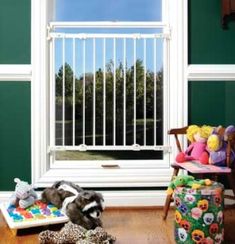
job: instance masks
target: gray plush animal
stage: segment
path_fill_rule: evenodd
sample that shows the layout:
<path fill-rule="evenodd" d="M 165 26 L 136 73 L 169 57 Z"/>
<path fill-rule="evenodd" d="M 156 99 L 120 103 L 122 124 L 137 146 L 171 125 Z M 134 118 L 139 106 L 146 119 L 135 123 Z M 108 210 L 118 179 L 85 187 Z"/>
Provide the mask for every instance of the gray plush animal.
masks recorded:
<path fill-rule="evenodd" d="M 13 182 L 17 183 L 15 187 L 15 191 L 12 195 L 10 199 L 10 204 L 14 205 L 17 207 L 26 208 L 34 204 L 34 203 L 37 198 L 37 194 L 34 190 L 33 187 L 26 182 L 25 181 L 21 181 L 19 178 L 15 178 Z"/>
<path fill-rule="evenodd" d="M 42 194 L 42 201 L 46 203 L 51 203 L 57 207 L 62 209 L 62 210 L 70 219 L 74 223 L 82 226 L 87 229 L 94 229 L 98 226 L 102 226 L 102 223 L 100 219 L 102 213 L 104 209 L 104 200 L 101 194 L 94 191 L 88 190 L 84 190 L 80 187 L 71 182 L 67 181 L 59 181 L 54 183 L 51 187 L 45 189 Z"/>

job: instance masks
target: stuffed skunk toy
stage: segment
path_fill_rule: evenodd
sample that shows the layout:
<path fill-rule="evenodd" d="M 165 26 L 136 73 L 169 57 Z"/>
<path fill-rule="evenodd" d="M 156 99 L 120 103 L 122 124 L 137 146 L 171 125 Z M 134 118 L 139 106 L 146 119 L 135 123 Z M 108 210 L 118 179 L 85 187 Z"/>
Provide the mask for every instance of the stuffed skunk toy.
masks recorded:
<path fill-rule="evenodd" d="M 70 219 L 74 223 L 82 226 L 87 229 L 94 229 L 98 226 L 102 226 L 102 223 L 100 219 L 102 213 L 104 209 L 104 200 L 101 194 L 94 191 L 88 190 L 84 190 L 80 187 L 73 183 L 68 181 L 58 181 L 53 184 L 52 187 L 47 188 L 43 191 L 41 200 L 46 203 L 51 203 L 58 208 L 62 208 L 62 210 Z"/>

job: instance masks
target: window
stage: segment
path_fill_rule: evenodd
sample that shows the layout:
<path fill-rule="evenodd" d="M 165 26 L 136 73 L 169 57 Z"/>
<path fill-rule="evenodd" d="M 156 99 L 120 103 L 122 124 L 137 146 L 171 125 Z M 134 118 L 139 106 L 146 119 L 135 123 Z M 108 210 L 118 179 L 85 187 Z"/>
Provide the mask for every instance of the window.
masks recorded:
<path fill-rule="evenodd" d="M 33 25 L 34 31 L 32 50 L 33 69 L 32 92 L 33 105 L 32 112 L 32 137 L 33 179 L 38 186 L 44 186 L 53 181 L 63 178 L 74 181 L 85 187 L 134 187 L 163 186 L 167 184 L 170 176 L 170 160 L 171 156 L 167 131 L 170 127 L 184 125 L 186 118 L 185 95 L 184 74 L 185 58 L 183 51 L 182 33 L 185 26 L 179 26 L 186 3 L 176 3 L 172 0 L 164 1 L 149 1 L 142 6 L 143 1 L 114 1 L 113 5 L 109 1 L 94 1 L 89 5 L 83 1 L 71 1 L 57 0 L 48 4 L 46 0 L 39 3 L 33 0 L 32 9 L 40 8 L 43 18 L 34 15 L 35 23 L 39 20 L 39 25 Z M 132 8 L 131 14 L 127 9 L 131 4 Z M 81 13 L 74 16 L 73 11 Z M 68 8 L 69 15 L 64 14 Z M 99 2 L 98 11 L 96 4 Z M 52 13 L 56 15 L 54 19 Z"/>

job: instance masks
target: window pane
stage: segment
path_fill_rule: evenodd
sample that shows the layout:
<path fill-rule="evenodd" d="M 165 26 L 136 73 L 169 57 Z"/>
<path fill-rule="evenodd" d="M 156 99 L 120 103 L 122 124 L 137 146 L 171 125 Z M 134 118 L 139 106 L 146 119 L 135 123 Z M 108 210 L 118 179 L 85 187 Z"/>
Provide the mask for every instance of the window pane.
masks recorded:
<path fill-rule="evenodd" d="M 83 0 L 56 0 L 56 21 L 161 21 L 162 17 L 162 1 L 160 0 L 110 0 L 89 0 L 91 1 Z"/>
<path fill-rule="evenodd" d="M 56 113 L 56 146 L 75 146 L 83 144 L 90 146 L 93 145 L 122 146 L 129 146 L 137 144 L 141 146 L 150 145 L 163 145 L 162 133 L 163 115 L 163 88 L 162 39 L 142 39 L 136 40 L 131 39 L 123 40 L 119 38 L 115 40 L 115 45 L 113 39 L 107 39 L 105 42 L 105 50 L 103 50 L 104 46 L 104 40 L 89 39 L 85 40 L 66 38 L 65 40 L 58 38 L 55 42 L 56 85 L 55 89 Z M 123 57 L 124 49 L 127 54 Z M 132 45 L 135 43 L 135 51 Z M 115 59 L 113 55 L 115 49 Z M 94 41 L 96 45 L 94 50 Z"/>
<path fill-rule="evenodd" d="M 58 151 L 60 152 L 56 152 L 55 157 L 56 155 L 56 160 L 151 160 L 162 159 L 163 157 L 163 152 L 161 151 L 88 151 L 84 152 L 76 151 Z"/>
<path fill-rule="evenodd" d="M 163 27 L 149 28 L 142 27 L 124 28 L 85 28 L 76 26 L 70 28 L 66 27 L 54 27 L 54 34 L 59 34 L 54 38 L 55 96 L 55 146 L 66 146 L 68 150 L 56 152 L 56 160 L 85 160 L 100 159 L 104 160 L 127 159 L 163 159 L 163 151 L 153 151 L 154 146 L 163 146 L 163 68 L 163 46 L 164 38 L 161 34 Z M 146 21 L 162 21 L 162 0 L 120 0 L 116 1 L 110 0 L 94 0 L 90 1 L 66 0 L 56 0 L 56 21 Z M 73 147 L 94 147 L 86 152 L 70 151 Z"/>

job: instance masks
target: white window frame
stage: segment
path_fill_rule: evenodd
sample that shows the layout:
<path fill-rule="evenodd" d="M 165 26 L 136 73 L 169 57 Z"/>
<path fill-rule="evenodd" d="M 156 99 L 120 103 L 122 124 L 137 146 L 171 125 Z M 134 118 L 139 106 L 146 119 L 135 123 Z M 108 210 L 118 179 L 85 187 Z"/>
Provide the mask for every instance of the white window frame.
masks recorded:
<path fill-rule="evenodd" d="M 119 163 L 120 168 L 117 169 L 101 168 L 102 162 L 98 162 L 80 163 L 79 166 L 71 162 L 49 163 L 50 157 L 48 149 L 49 141 L 49 74 L 48 70 L 49 50 L 49 44 L 47 40 L 47 26 L 49 21 L 53 19 L 51 10 L 54 4 L 54 0 L 31 0 L 32 16 L 31 26 L 32 40 L 31 50 L 32 56 L 32 71 L 31 94 L 31 135 L 32 181 L 35 186 L 40 187 L 44 187 L 49 185 L 56 180 L 64 179 L 73 181 L 85 187 L 119 187 L 164 186 L 168 185 L 172 170 L 171 171 L 170 162 L 176 148 L 172 147 L 172 152 L 169 156 L 169 161 L 160 164 L 157 160 L 147 164 L 142 161 L 129 162 Z M 187 79 L 186 75 L 188 50 L 187 47 L 187 0 L 176 1 L 174 0 L 162 0 L 163 7 L 167 12 L 163 21 L 170 23 L 170 28 L 171 36 L 169 58 L 169 85 L 171 88 L 169 93 L 170 103 L 165 106 L 169 106 L 168 125 L 166 129 L 183 126 L 187 123 L 187 113 L 188 109 L 187 104 Z M 166 135 L 167 140 L 169 145 L 173 145 L 170 138 Z"/>

